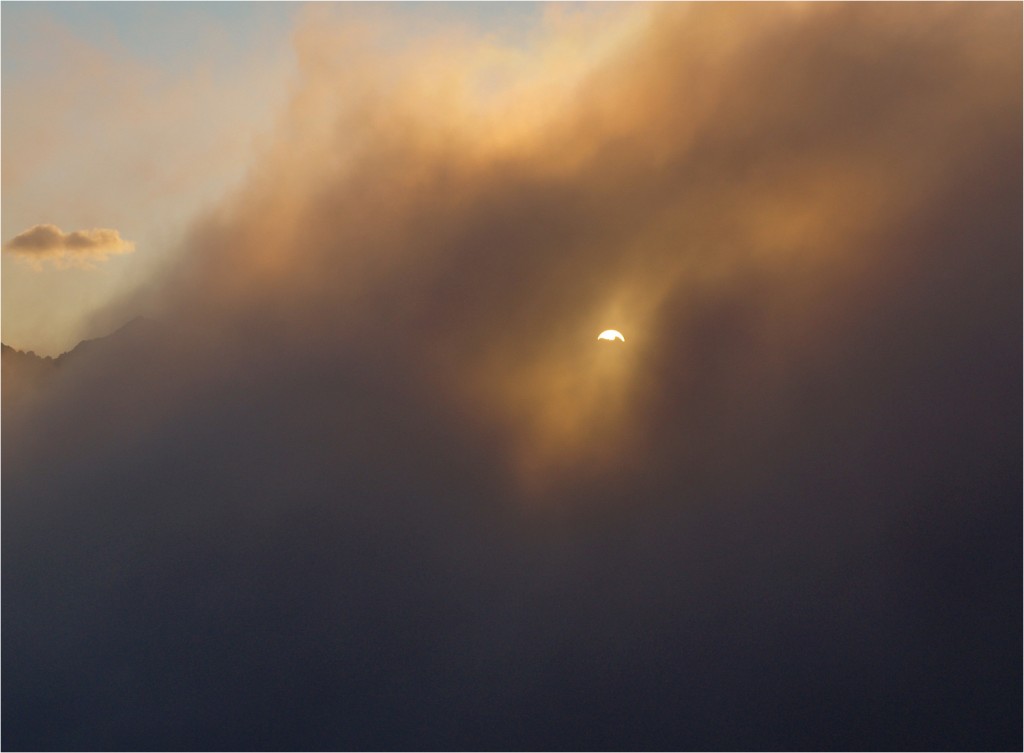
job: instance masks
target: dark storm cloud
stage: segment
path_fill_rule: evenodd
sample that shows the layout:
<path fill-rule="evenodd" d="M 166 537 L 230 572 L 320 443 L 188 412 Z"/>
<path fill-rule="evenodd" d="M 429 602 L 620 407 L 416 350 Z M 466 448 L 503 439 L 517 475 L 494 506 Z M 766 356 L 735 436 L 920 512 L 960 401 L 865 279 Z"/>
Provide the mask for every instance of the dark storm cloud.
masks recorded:
<path fill-rule="evenodd" d="M 344 748 L 1009 748 L 1020 742 L 1020 479 L 1021 15 L 1017 5 L 699 5 L 657 8 L 598 63 L 549 69 L 532 84 L 493 112 L 458 87 L 487 54 L 450 45 L 379 57 L 369 39 L 319 22 L 296 36 L 303 79 L 277 141 L 242 192 L 195 225 L 185 263 L 118 311 L 150 309 L 162 328 L 112 341 L 58 375 L 46 402 L 5 415 L 5 747 Z M 626 348 L 594 351 L 596 333 L 613 326 L 626 333 Z"/>

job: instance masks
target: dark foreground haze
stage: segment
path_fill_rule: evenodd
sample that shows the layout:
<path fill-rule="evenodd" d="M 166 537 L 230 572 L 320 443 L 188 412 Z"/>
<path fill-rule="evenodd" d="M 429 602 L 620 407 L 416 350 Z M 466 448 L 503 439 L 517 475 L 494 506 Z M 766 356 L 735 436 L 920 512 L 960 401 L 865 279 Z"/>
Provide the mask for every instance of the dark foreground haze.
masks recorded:
<path fill-rule="evenodd" d="M 113 329 L 141 314 L 145 318 L 50 365 L 3 354 L 3 745 L 4 749 L 1019 749 L 1022 737 L 1021 8 L 1020 4 L 640 5 L 597 63 L 566 73 L 558 56 L 487 110 L 487 86 L 460 90 L 478 58 L 472 42 L 437 40 L 401 55 L 379 51 L 372 23 L 356 31 L 313 18 L 295 34 L 301 79 L 275 137 L 241 191 L 196 220 L 177 264 L 104 314 Z M 597 343 L 605 328 L 621 329 L 626 343 Z"/>

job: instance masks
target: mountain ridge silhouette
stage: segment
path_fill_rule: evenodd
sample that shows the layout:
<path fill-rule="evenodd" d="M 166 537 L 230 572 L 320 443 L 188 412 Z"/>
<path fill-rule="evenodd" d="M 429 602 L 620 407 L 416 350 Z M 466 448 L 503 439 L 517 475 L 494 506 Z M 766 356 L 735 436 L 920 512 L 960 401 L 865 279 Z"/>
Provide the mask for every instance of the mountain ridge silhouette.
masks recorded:
<path fill-rule="evenodd" d="M 0 342 L 0 379 L 2 383 L 2 397 L 4 401 L 17 400 L 24 394 L 34 392 L 44 386 L 58 371 L 69 363 L 103 355 L 124 343 L 152 336 L 157 326 L 154 320 L 141 316 L 137 316 L 107 335 L 82 340 L 69 350 L 55 357 L 38 355 L 32 350 L 23 351 Z"/>

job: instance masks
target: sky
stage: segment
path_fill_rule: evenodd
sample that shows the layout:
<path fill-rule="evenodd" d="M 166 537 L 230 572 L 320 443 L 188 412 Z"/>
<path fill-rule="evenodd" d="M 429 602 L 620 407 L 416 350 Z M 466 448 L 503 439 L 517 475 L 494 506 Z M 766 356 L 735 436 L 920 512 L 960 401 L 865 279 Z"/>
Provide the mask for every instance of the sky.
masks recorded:
<path fill-rule="evenodd" d="M 3 747 L 14 749 L 1017 749 L 1021 738 L 1021 488 L 1022 6 L 1013 3 L 375 4 L 2 4 L 3 343 L 53 357 L 92 337 L 55 365 L 3 355 Z M 612 327 L 625 341 L 596 340 Z"/>
<path fill-rule="evenodd" d="M 189 223 L 243 180 L 297 81 L 292 39 L 299 18 L 309 14 L 300 3 L 4 3 L 2 58 L 3 243 L 38 224 L 51 224 L 67 232 L 111 227 L 135 244 L 135 252 L 111 263 L 94 264 L 88 259 L 34 265 L 3 255 L 3 342 L 18 348 L 56 357 L 83 339 L 104 334 L 107 323 L 89 320 L 98 309 L 178 261 L 184 231 Z M 522 45 L 540 21 L 540 7 L 529 3 L 466 4 L 424 3 L 383 7 L 335 6 L 318 12 L 354 18 L 389 15 L 402 19 L 388 44 L 401 45 L 403 36 L 430 33 L 430 27 L 452 26 Z"/>

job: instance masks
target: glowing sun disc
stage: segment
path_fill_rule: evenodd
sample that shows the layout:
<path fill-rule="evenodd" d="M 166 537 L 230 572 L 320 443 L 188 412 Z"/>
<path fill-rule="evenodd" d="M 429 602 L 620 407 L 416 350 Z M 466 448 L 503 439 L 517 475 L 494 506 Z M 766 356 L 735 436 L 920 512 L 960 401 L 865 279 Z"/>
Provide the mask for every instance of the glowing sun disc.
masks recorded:
<path fill-rule="evenodd" d="M 625 342 L 624 336 L 619 331 L 610 329 L 604 331 L 598 336 L 597 340 L 604 340 L 613 341 L 617 340 Z"/>

